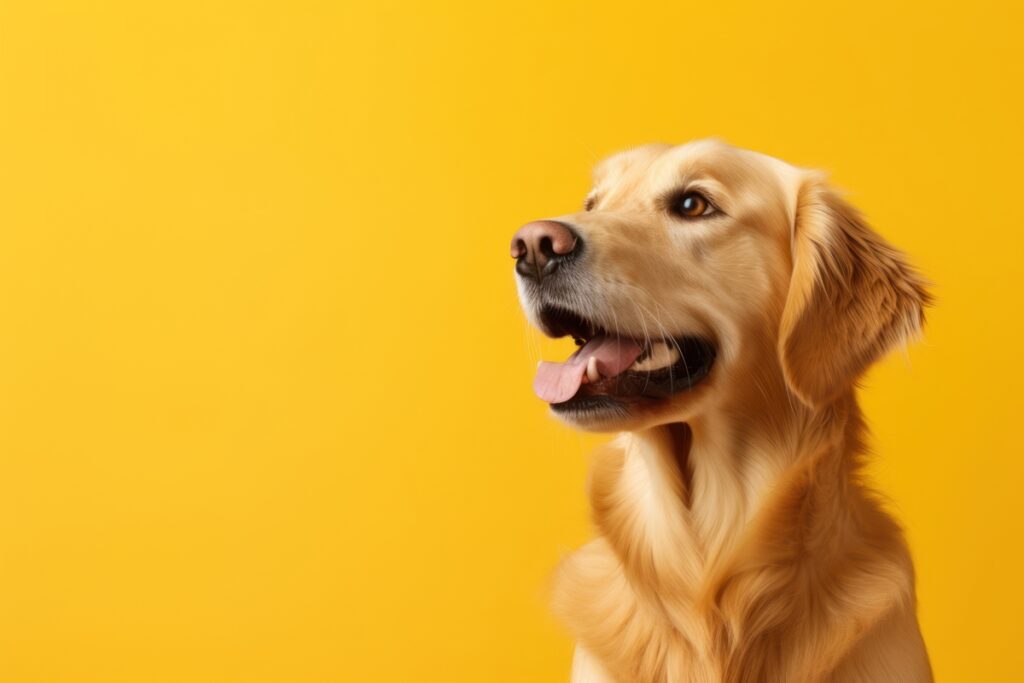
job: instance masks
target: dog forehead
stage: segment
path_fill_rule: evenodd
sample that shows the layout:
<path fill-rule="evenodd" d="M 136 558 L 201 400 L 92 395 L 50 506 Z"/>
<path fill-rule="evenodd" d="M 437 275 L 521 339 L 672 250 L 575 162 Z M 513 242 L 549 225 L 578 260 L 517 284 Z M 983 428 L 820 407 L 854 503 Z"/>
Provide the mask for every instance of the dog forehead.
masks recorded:
<path fill-rule="evenodd" d="M 709 175 L 724 181 L 731 179 L 738 180 L 747 175 L 769 173 L 786 180 L 799 174 L 800 170 L 779 159 L 757 152 L 737 147 L 712 138 L 698 140 L 679 145 L 672 145 L 657 143 L 634 147 L 615 154 L 603 160 L 595 167 L 594 176 L 595 185 L 613 185 L 627 183 L 635 186 L 648 181 L 657 182 L 701 175 Z"/>
<path fill-rule="evenodd" d="M 595 186 L 602 185 L 618 184 L 624 182 L 635 181 L 649 174 L 654 164 L 672 146 L 665 144 L 653 143 L 627 149 L 614 154 L 600 161 L 594 168 L 593 177 Z"/>
<path fill-rule="evenodd" d="M 798 189 L 809 172 L 781 160 L 761 153 L 733 146 L 716 139 L 703 139 L 680 145 L 651 144 L 630 149 L 607 158 L 595 168 L 594 190 L 612 204 L 623 198 L 661 195 L 682 183 L 697 180 L 709 181 L 740 207 L 755 211 L 760 204 L 782 202 L 784 212 L 794 215 Z"/>
<path fill-rule="evenodd" d="M 682 179 L 706 176 L 726 182 L 730 180 L 737 181 L 757 167 L 770 165 L 767 160 L 771 158 L 732 146 L 714 139 L 706 139 L 679 145 L 653 144 L 632 148 L 611 156 L 597 165 L 594 172 L 594 186 L 622 189 L 624 185 L 634 189 L 645 187 L 657 188 L 677 182 Z"/>

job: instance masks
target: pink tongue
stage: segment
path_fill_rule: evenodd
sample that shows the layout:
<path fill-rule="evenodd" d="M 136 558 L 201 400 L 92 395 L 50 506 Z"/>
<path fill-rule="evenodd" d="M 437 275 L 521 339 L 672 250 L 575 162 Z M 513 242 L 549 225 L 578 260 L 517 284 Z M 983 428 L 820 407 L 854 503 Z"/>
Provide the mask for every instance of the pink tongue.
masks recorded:
<path fill-rule="evenodd" d="M 642 351 L 641 347 L 632 339 L 600 336 L 594 338 L 578 350 L 563 363 L 541 362 L 538 368 L 533 387 L 537 396 L 550 403 L 561 403 L 573 397 L 581 386 L 589 358 L 595 357 L 598 370 L 603 377 L 612 377 L 618 375 L 627 368 L 638 358 Z"/>

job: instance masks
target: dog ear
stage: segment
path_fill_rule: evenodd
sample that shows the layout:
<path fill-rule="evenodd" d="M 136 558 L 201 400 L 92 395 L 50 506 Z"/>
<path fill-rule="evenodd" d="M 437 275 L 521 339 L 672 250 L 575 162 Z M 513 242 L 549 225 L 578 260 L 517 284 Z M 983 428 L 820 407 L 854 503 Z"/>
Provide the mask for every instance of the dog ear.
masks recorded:
<path fill-rule="evenodd" d="M 791 242 L 793 269 L 780 327 L 779 352 L 785 377 L 790 389 L 811 408 L 826 405 L 854 385 L 859 376 L 888 350 L 919 335 L 924 322 L 924 309 L 931 301 L 923 280 L 907 262 L 904 256 L 867 225 L 857 210 L 841 199 L 818 175 L 808 175 L 800 188 Z"/>

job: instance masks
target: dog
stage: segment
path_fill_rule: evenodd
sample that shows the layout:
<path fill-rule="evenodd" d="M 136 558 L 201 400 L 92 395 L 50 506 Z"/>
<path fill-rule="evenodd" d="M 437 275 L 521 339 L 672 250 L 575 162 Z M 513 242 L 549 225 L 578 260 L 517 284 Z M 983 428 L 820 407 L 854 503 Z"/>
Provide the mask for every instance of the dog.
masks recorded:
<path fill-rule="evenodd" d="M 930 298 L 925 280 L 828 183 L 824 175 L 712 139 L 677 146 L 647 145 L 612 156 L 596 166 L 593 189 L 579 212 L 523 225 L 510 243 L 520 301 L 530 322 L 549 337 L 573 337 L 579 348 L 566 362 L 540 362 L 533 388 L 560 420 L 582 430 L 622 432 L 593 459 L 588 493 L 598 537 L 563 560 L 553 578 L 553 608 L 577 641 L 571 677 L 574 682 L 931 681 L 931 667 L 917 621 L 913 565 L 901 530 L 860 477 L 866 428 L 855 395 L 856 381 L 874 361 L 920 335 Z"/>

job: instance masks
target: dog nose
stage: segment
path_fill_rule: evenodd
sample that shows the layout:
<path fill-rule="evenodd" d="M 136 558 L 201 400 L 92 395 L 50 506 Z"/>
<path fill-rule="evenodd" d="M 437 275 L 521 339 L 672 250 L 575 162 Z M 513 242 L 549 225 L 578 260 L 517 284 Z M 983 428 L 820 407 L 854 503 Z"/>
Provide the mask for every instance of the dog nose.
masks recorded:
<path fill-rule="evenodd" d="M 529 223 L 520 228 L 513 237 L 511 244 L 511 256 L 516 259 L 516 270 L 520 275 L 541 280 L 556 269 L 561 262 L 578 252 L 582 245 L 579 236 L 567 225 L 561 222 L 552 220 L 542 220 Z"/>

